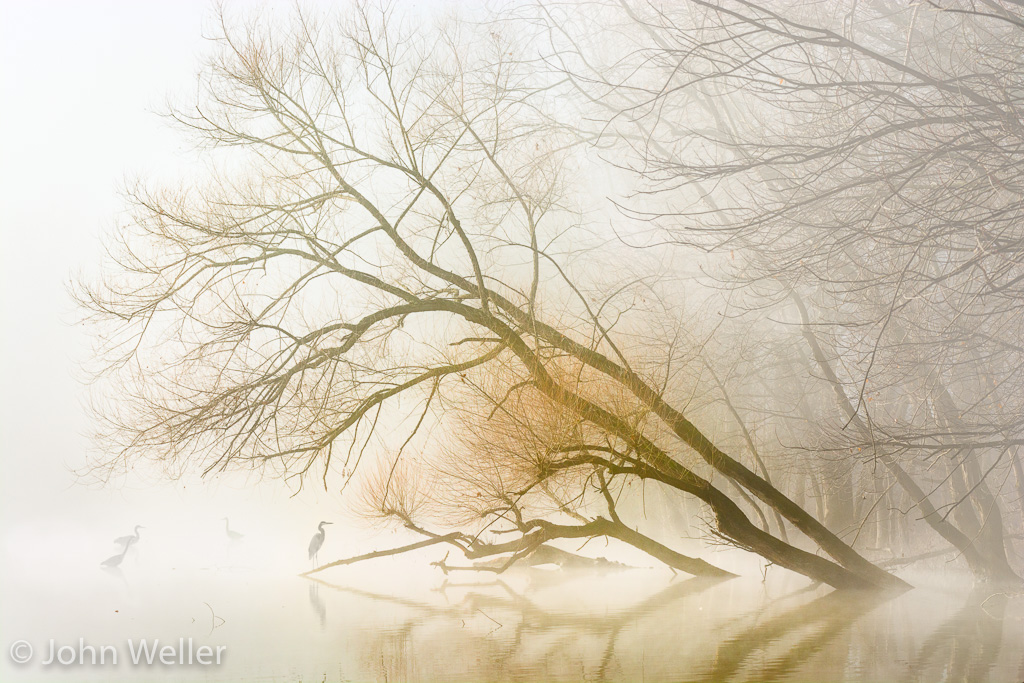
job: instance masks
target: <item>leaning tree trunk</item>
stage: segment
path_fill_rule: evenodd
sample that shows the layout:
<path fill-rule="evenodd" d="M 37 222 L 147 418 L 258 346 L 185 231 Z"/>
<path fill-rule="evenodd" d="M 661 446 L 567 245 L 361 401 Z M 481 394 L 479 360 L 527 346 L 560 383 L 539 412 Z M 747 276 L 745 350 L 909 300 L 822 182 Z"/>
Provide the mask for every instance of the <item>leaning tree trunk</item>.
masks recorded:
<path fill-rule="evenodd" d="M 843 581 L 844 585 L 870 586 L 904 590 L 909 587 L 905 582 L 870 563 L 817 519 L 796 504 L 774 486 L 720 449 L 680 412 L 667 403 L 662 395 L 632 371 L 617 364 L 598 352 L 574 341 L 550 327 L 529 317 L 509 302 L 502 301 L 495 295 L 497 301 L 516 321 L 534 331 L 547 341 L 593 368 L 618 381 L 639 399 L 710 466 L 743 487 L 811 539 L 853 577 L 853 581 Z M 582 399 L 554 383 L 540 361 L 518 335 L 505 324 L 475 309 L 463 307 L 460 316 L 489 328 L 520 358 L 533 374 L 538 387 L 553 400 L 574 409 L 587 419 L 632 443 L 637 433 L 627 424 L 590 403 L 582 410 Z M 692 490 L 684 489 L 715 507 L 702 493 L 709 484 L 656 448 L 653 452 L 638 448 L 650 463 L 678 480 L 699 480 Z M 779 559 L 790 551 L 779 553 L 769 547 L 776 539 L 765 533 L 766 538 L 749 547 L 753 552 L 771 554 Z M 805 568 L 815 564 L 799 561 L 794 564 Z M 789 550 L 799 554 L 804 552 L 784 543 Z M 814 578 L 835 585 L 829 580 L 819 576 Z"/>
<path fill-rule="evenodd" d="M 652 407 L 678 434 L 719 471 L 742 485 L 813 539 L 840 564 L 785 543 L 752 524 L 736 503 L 709 482 L 673 459 L 628 422 L 565 388 L 552 377 L 528 344 L 510 327 L 484 311 L 452 302 L 438 302 L 439 306 L 450 306 L 466 319 L 486 327 L 499 336 L 504 344 L 521 360 L 532 375 L 535 386 L 554 402 L 572 410 L 581 417 L 629 443 L 650 468 L 632 473 L 661 481 L 697 497 L 708 505 L 714 515 L 718 532 L 738 546 L 760 555 L 773 563 L 838 588 L 874 588 L 907 589 L 906 583 L 867 561 L 779 491 L 716 447 L 681 414 L 675 411 L 659 396 L 652 396 Z"/>

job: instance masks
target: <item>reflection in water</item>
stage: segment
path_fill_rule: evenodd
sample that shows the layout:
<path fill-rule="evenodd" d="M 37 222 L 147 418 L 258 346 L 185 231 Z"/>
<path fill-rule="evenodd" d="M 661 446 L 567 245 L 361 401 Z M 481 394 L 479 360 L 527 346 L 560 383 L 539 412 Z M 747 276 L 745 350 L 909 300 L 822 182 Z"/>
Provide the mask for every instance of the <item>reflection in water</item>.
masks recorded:
<path fill-rule="evenodd" d="M 321 598 L 319 592 L 319 583 L 310 583 L 309 588 L 309 600 L 313 610 L 318 616 L 321 629 L 326 628 L 326 621 L 327 613 L 326 604 Z"/>
<path fill-rule="evenodd" d="M 704 678 L 712 681 L 735 680 L 737 670 L 754 659 L 757 654 L 779 650 L 778 654 L 770 656 L 755 678 L 763 680 L 782 680 L 800 665 L 822 649 L 834 638 L 848 629 L 860 617 L 883 602 L 884 598 L 876 593 L 841 593 L 833 592 L 798 607 L 761 620 L 725 638 L 716 655 L 714 665 Z"/>
<path fill-rule="evenodd" d="M 120 584 L 121 590 L 122 588 L 121 594 L 126 596 L 130 594 L 131 587 L 120 566 L 116 566 L 112 567 L 108 566 L 104 566 L 100 568 L 104 574 Z"/>
<path fill-rule="evenodd" d="M 1003 680 L 994 670 L 1001 650 L 1007 599 L 987 599 L 988 593 L 971 594 L 966 605 L 937 623 L 923 618 L 913 631 L 878 631 L 877 624 L 859 626 L 869 613 L 891 624 L 891 616 L 904 616 L 906 597 L 889 600 L 875 593 L 837 592 L 810 585 L 752 605 L 744 591 L 735 591 L 735 582 L 696 578 L 675 582 L 631 604 L 595 612 L 582 602 L 573 611 L 550 609 L 503 581 L 464 584 L 444 583 L 436 591 L 445 598 L 444 604 L 377 593 L 315 579 L 317 583 L 352 598 L 402 607 L 406 617 L 391 628 L 367 635 L 362 648 L 377 680 L 444 678 L 445 662 L 474 662 L 466 677 L 493 680 L 624 680 L 646 678 L 657 680 L 957 680 L 970 681 Z M 923 642 L 912 656 L 903 656 L 905 637 L 924 634 Z M 449 678 L 460 678 L 449 668 Z M 574 578 L 562 577 L 570 586 Z"/>
<path fill-rule="evenodd" d="M 399 605 L 411 611 L 403 624 L 371 636 L 367 644 L 371 652 L 379 652 L 378 679 L 416 677 L 416 663 L 405 658 L 418 650 L 413 645 L 414 635 L 428 628 L 452 626 L 457 622 L 461 633 L 452 637 L 449 645 L 472 654 L 473 660 L 487 664 L 487 670 L 479 673 L 482 678 L 497 679 L 505 672 L 518 671 L 539 673 L 574 649 L 573 645 L 582 637 L 602 641 L 600 661 L 595 673 L 587 675 L 588 680 L 607 680 L 618 638 L 623 630 L 636 628 L 639 621 L 656 617 L 660 612 L 671 610 L 677 602 L 700 593 L 723 581 L 716 578 L 693 578 L 673 583 L 660 591 L 632 605 L 604 614 L 563 612 L 546 610 L 502 580 L 476 584 L 453 584 L 446 581 L 437 591 L 445 597 L 447 604 L 437 605 L 424 601 L 368 592 L 315 579 L 311 580 L 340 592 L 377 602 Z M 523 666 L 521 662 L 524 656 L 543 663 Z M 460 601 L 452 602 L 452 593 L 466 591 Z M 504 638 L 495 638 L 502 629 L 510 629 Z"/>
<path fill-rule="evenodd" d="M 196 644 L 226 645 L 231 656 L 217 672 L 196 669 L 169 671 L 132 668 L 75 670 L 75 680 L 165 680 L 172 672 L 174 680 L 269 681 L 347 680 L 372 681 L 677 681 L 681 680 L 906 681 L 1020 681 L 1020 643 L 1024 641 L 1024 596 L 917 589 L 887 601 L 875 594 L 835 593 L 794 576 L 755 580 L 673 579 L 657 571 L 633 570 L 604 575 L 582 571 L 537 572 L 523 569 L 486 582 L 458 583 L 396 566 L 379 571 L 339 572 L 328 581 L 223 569 L 154 575 L 124 568 L 61 580 L 21 578 L 18 591 L 5 596 L 4 635 L 8 643 L 23 638 L 41 647 L 52 637 L 63 643 L 116 643 L 127 638 L 196 639 Z M 65 673 L 40 667 L 12 670 L 9 662 L 0 662 L 0 680 L 55 680 Z"/>
<path fill-rule="evenodd" d="M 1003 637 L 1003 627 L 1008 599 L 1004 594 L 993 594 L 985 589 L 970 593 L 966 602 L 956 613 L 932 632 L 922 645 L 914 662 L 913 670 L 918 673 L 918 680 L 973 681 L 988 680 L 992 668 L 998 657 Z"/>

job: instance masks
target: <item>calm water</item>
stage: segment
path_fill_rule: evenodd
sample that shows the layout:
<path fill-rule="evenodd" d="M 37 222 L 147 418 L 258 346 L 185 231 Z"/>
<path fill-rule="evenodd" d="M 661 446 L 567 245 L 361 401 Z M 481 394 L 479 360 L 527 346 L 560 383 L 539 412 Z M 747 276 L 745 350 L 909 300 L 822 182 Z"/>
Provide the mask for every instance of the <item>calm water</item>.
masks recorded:
<path fill-rule="evenodd" d="M 679 680 L 914 681 L 1024 681 L 1024 596 L 975 592 L 915 576 L 917 584 L 932 583 L 891 600 L 811 589 L 798 577 L 747 578 L 717 583 L 672 576 L 657 570 L 631 570 L 605 575 L 523 571 L 494 582 L 490 576 L 449 576 L 388 561 L 336 573 L 321 581 L 232 569 L 142 572 L 129 561 L 120 573 L 94 569 L 81 574 L 8 577 L 3 588 L 3 681 L 159 680 L 362 681 L 675 681 Z M 177 644 L 191 637 L 194 650 L 202 645 L 226 647 L 221 665 L 131 665 L 127 639 Z M 80 637 L 90 646 L 114 645 L 119 663 L 42 666 L 51 640 L 78 650 Z M 33 661 L 20 667 L 12 664 L 10 646 L 23 639 L 35 648 Z"/>

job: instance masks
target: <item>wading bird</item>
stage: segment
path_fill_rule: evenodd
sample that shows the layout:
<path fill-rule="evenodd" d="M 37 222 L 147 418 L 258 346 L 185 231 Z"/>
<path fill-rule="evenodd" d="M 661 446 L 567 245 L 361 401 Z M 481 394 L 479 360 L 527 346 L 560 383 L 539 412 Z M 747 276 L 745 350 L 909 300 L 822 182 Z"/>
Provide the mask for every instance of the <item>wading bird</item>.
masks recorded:
<path fill-rule="evenodd" d="M 321 521 L 318 526 L 318 532 L 312 538 L 309 545 L 309 558 L 314 559 L 314 563 L 319 550 L 323 545 L 325 538 L 325 532 L 324 525 L 328 525 L 332 524 L 331 522 Z"/>
<path fill-rule="evenodd" d="M 112 556 L 101 563 L 101 566 L 105 568 L 116 568 L 121 564 L 131 545 L 134 541 L 134 537 L 128 537 L 133 539 L 131 542 L 126 542 L 122 551 L 120 554 Z"/>
<path fill-rule="evenodd" d="M 230 541 L 236 541 L 241 540 L 244 536 L 244 534 L 231 530 L 229 526 L 229 521 L 227 517 L 223 518 L 225 522 L 225 530 L 226 534 Z"/>
<path fill-rule="evenodd" d="M 115 543 L 124 545 L 126 549 L 131 545 L 139 540 L 140 536 L 139 533 L 139 529 L 146 528 L 140 525 L 136 525 L 134 528 L 134 535 L 131 535 L 119 537 L 114 540 Z"/>

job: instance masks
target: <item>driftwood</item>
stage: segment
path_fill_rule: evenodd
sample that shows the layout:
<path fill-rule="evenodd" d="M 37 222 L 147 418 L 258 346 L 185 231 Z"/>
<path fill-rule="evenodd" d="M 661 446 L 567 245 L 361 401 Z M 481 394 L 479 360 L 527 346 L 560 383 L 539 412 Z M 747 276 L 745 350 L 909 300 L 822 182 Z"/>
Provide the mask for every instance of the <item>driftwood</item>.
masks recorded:
<path fill-rule="evenodd" d="M 528 553 L 514 554 L 508 558 L 484 560 L 467 566 L 455 566 L 447 564 L 447 554 L 441 561 L 430 563 L 440 568 L 446 574 L 452 571 L 475 571 L 501 573 L 515 564 L 519 564 L 533 567 L 541 565 L 553 564 L 565 569 L 611 569 L 618 570 L 635 568 L 628 565 L 609 560 L 603 557 L 595 558 L 587 557 L 546 544 L 542 544 Z"/>
<path fill-rule="evenodd" d="M 308 576 L 329 568 L 351 564 L 366 560 L 401 554 L 440 543 L 450 542 L 463 535 L 457 532 L 443 536 L 439 536 L 396 548 L 372 552 L 332 562 L 302 573 L 300 576 Z"/>

